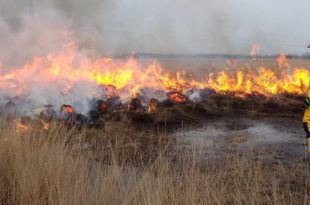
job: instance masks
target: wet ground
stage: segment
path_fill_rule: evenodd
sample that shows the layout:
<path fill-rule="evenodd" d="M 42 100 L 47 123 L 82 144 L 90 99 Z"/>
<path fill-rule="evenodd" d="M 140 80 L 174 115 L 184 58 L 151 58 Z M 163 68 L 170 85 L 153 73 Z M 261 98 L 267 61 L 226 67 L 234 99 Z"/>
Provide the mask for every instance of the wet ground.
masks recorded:
<path fill-rule="evenodd" d="M 302 126 L 301 119 L 291 118 L 283 118 L 261 117 L 257 118 L 245 117 L 234 117 L 232 118 L 227 117 L 214 120 L 208 120 L 202 123 L 202 126 L 193 127 L 193 126 L 180 129 L 172 135 L 180 145 L 187 148 L 196 150 L 204 154 L 212 154 L 224 149 L 230 148 L 236 151 L 242 152 L 249 149 L 254 149 L 258 148 L 266 150 L 266 153 L 273 154 L 287 158 L 301 159 L 305 154 L 305 149 L 304 145 L 305 141 L 304 135 L 304 131 Z"/>

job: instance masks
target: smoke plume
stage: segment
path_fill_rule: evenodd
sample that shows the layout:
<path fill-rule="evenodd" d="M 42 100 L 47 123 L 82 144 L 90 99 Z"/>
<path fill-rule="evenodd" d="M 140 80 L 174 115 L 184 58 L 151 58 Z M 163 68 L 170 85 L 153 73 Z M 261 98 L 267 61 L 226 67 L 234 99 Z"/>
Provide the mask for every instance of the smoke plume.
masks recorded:
<path fill-rule="evenodd" d="M 83 62 L 87 62 L 89 58 L 107 55 L 127 54 L 132 52 L 169 54 L 174 53 L 189 54 L 204 53 L 249 54 L 251 45 L 255 42 L 261 43 L 261 54 L 268 54 L 281 52 L 294 53 L 303 53 L 310 33 L 310 28 L 307 24 L 310 14 L 306 8 L 310 8 L 309 1 L 301 0 L 301 4 L 286 0 L 263 1 L 229 0 L 131 0 L 87 0 L 27 0 L 23 1 L 15 0 L 0 0 L 0 67 L 2 72 L 16 68 L 21 68 L 27 63 L 39 56 L 46 56 L 47 62 L 51 53 L 61 52 L 70 47 L 74 47 L 76 52 L 74 58 L 70 63 L 79 65 Z M 81 80 L 71 87 L 71 94 L 63 95 L 60 91 L 64 88 L 63 82 L 59 81 L 51 85 L 37 78 L 35 72 L 30 72 L 31 76 L 20 85 L 27 90 L 23 94 L 26 101 L 22 104 L 26 106 L 25 111 L 32 110 L 36 107 L 51 103 L 58 106 L 62 103 L 73 103 L 79 98 L 81 102 L 76 107 L 80 111 L 85 113 L 88 108 L 87 102 L 93 97 L 100 95 L 100 88 L 96 85 Z M 10 96 L 10 90 L 1 90 L 1 96 Z M 38 71 L 45 62 L 40 62 L 36 68 Z M 298 10 L 298 16 L 293 12 Z"/>
<path fill-rule="evenodd" d="M 74 41 L 80 49 L 86 49 L 97 55 L 112 54 L 120 54 L 133 52 L 160 53 L 223 53 L 246 54 L 250 53 L 250 46 L 255 42 L 260 43 L 264 54 L 284 52 L 291 53 L 302 53 L 306 51 L 305 46 L 309 38 L 310 29 L 306 21 L 310 16 L 306 8 L 310 8 L 310 2 L 303 0 L 299 4 L 285 0 L 266 1 L 226 0 L 151 0 L 147 1 L 139 0 L 121 0 L 117 1 L 107 0 L 91 0 L 87 1 L 77 0 L 28 0 L 22 1 L 14 0 L 10 1 L 0 0 L 0 27 L 1 39 L 0 58 L 2 63 L 17 63 L 31 57 L 53 51 L 61 48 L 63 44 L 69 41 Z M 67 31 L 72 36 L 64 35 Z M 298 10 L 298 16 L 293 12 Z"/>

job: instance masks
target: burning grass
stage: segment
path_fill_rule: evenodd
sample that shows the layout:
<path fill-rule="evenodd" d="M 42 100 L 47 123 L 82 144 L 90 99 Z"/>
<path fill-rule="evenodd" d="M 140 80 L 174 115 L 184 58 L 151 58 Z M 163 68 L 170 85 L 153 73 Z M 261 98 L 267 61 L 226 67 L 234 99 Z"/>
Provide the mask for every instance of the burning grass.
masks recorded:
<path fill-rule="evenodd" d="M 302 95 L 307 91 L 310 78 L 309 68 L 303 67 L 291 66 L 289 60 L 282 54 L 274 61 L 272 66 L 266 66 L 263 61 L 257 65 L 252 62 L 239 65 L 233 62 L 238 60 L 228 60 L 223 67 L 211 68 L 206 65 L 198 70 L 199 74 L 195 76 L 183 69 L 172 70 L 164 67 L 157 62 L 149 63 L 143 63 L 132 57 L 125 59 L 114 59 L 108 58 L 96 59 L 86 56 L 83 61 L 73 45 L 59 52 L 35 58 L 19 68 L 1 68 L 0 77 L 0 90 L 2 98 L 0 104 L 5 105 L 9 109 L 22 115 L 35 113 L 38 109 L 49 105 L 58 110 L 60 106 L 64 114 L 75 112 L 87 115 L 90 108 L 94 108 L 92 101 L 96 99 L 105 101 L 96 107 L 104 112 L 111 106 L 116 106 L 122 103 L 128 104 L 128 110 L 137 112 L 154 111 L 153 106 L 145 107 L 154 99 L 161 103 L 167 104 L 172 103 L 185 104 L 191 101 L 199 102 L 207 99 L 210 95 L 215 93 L 219 95 L 223 93 L 240 97 L 245 97 L 253 95 L 258 95 L 266 97 L 272 97 L 285 94 L 296 95 Z"/>
<path fill-rule="evenodd" d="M 23 116 L 16 118 L 12 112 L 6 113 L 8 110 L 6 106 L 2 107 L 2 116 L 6 116 L 5 120 L 15 125 L 16 129 L 20 131 L 25 131 L 29 129 L 29 125 L 33 124 L 46 130 L 50 129 L 52 123 L 59 123 L 68 128 L 75 128 L 79 129 L 88 128 L 95 128 L 99 129 L 109 126 L 110 122 L 119 123 L 126 121 L 128 126 L 142 126 L 152 128 L 160 126 L 164 126 L 169 129 L 184 122 L 197 124 L 211 118 L 233 115 L 242 115 L 253 116 L 262 115 L 278 117 L 298 117 L 302 115 L 303 109 L 303 96 L 286 94 L 269 97 L 258 94 L 254 94 L 243 96 L 238 96 L 238 94 L 229 92 L 208 94 L 208 96 L 205 100 L 198 102 L 190 100 L 180 93 L 174 91 L 171 95 L 184 99 L 184 101 L 175 101 L 168 99 L 161 102 L 154 98 L 146 105 L 142 103 L 142 99 L 138 98 L 134 98 L 128 103 L 123 103 L 119 102 L 112 104 L 109 101 L 99 100 L 94 101 L 94 109 L 90 110 L 87 116 L 76 112 L 73 106 L 64 104 L 59 111 L 50 105 L 45 106 L 38 115 L 30 116 Z M 15 108 L 10 105 L 10 109 Z"/>
<path fill-rule="evenodd" d="M 86 130 L 69 129 L 61 124 L 54 122 L 48 131 L 34 126 L 23 132 L 16 132 L 15 127 L 3 121 L 0 125 L 0 157 L 1 161 L 0 170 L 0 204 L 7 204 L 276 204 L 309 204 L 310 189 L 309 184 L 310 178 L 309 165 L 301 159 L 292 160 L 287 164 L 278 159 L 264 160 L 264 151 L 252 149 L 245 153 L 241 153 L 228 147 L 219 152 L 214 156 L 202 156 L 194 150 L 185 149 L 161 133 L 127 125 L 129 121 L 123 120 L 117 123 L 108 121 L 101 130 L 96 129 Z"/>
<path fill-rule="evenodd" d="M 0 204 L 276 204 L 305 204 L 309 202 L 310 189 L 309 184 L 309 165 L 301 159 L 295 159 L 289 163 L 282 162 L 277 156 L 266 158 L 263 150 L 252 149 L 242 152 L 225 147 L 213 156 L 203 155 L 195 150 L 185 148 L 167 135 L 176 125 L 180 125 L 184 122 L 197 124 L 207 119 L 241 114 L 252 115 L 290 116 L 297 117 L 302 114 L 303 104 L 302 93 L 306 91 L 310 72 L 305 68 L 295 68 L 291 71 L 284 55 L 279 57 L 277 69 L 269 69 L 262 67 L 255 69 L 231 70 L 236 73 L 222 71 L 211 74 L 201 80 L 196 81 L 178 69 L 175 78 L 155 62 L 144 68 L 134 59 L 119 62 L 112 59 L 105 59 L 94 61 L 90 60 L 81 65 L 74 63 L 74 53 L 49 55 L 49 59 L 39 58 L 21 68 L 0 74 L 0 89 L 8 92 L 13 98 L 3 99 L 1 110 L 0 137 Z M 34 80 L 30 76 L 38 76 Z"/>

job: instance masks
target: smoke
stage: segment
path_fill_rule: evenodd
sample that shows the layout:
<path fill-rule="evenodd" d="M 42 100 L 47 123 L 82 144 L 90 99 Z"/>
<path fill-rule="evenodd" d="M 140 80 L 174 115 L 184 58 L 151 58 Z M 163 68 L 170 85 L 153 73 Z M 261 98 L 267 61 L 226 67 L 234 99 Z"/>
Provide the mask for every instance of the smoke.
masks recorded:
<path fill-rule="evenodd" d="M 303 53 L 309 37 L 310 29 L 305 20 L 310 17 L 310 13 L 305 9 L 310 7 L 310 3 L 304 0 L 299 4 L 286 0 L 264 1 L 228 0 L 151 0 L 147 1 L 139 0 L 121 0 L 117 1 L 107 0 L 28 0 L 22 1 L 14 0 L 10 1 L 0 0 L 0 27 L 1 39 L 0 58 L 2 63 L 15 63 L 37 55 L 60 49 L 63 44 L 68 41 L 74 41 L 82 49 L 86 49 L 98 55 L 109 54 L 118 54 L 134 52 L 161 53 L 228 53 L 249 54 L 251 44 L 258 41 L 261 45 L 263 54 L 284 52 L 295 53 Z M 69 40 L 61 31 L 70 31 L 72 35 Z M 298 16 L 293 12 L 298 10 Z"/>
<path fill-rule="evenodd" d="M 147 1 L 141 0 L 87 0 L 27 0 L 23 1 L 15 0 L 0 0 L 0 63 L 1 73 L 14 67 L 19 68 L 31 59 L 37 56 L 45 56 L 54 52 L 60 52 L 73 44 L 77 47 L 76 61 L 82 61 L 90 57 L 106 55 L 127 54 L 133 51 L 140 53 L 183 53 L 187 54 L 204 53 L 222 53 L 249 54 L 251 45 L 255 42 L 261 43 L 262 54 L 285 52 L 296 53 L 302 53 L 309 36 L 310 28 L 307 24 L 310 14 L 305 8 L 310 8 L 310 2 L 302 0 L 303 4 L 297 4 L 287 0 L 262 1 L 230 0 L 151 0 Z M 78 111 L 85 113 L 88 108 L 88 102 L 90 98 L 100 95 L 101 90 L 94 85 L 82 81 L 73 86 L 70 95 L 62 95 L 63 82 L 58 82 L 53 85 L 46 85 L 40 80 L 34 80 L 31 75 L 24 85 L 30 91 L 23 93 L 28 105 L 26 111 L 50 103 L 57 106 L 61 103 L 75 104 L 77 99 L 83 101 L 76 105 Z M 9 95 L 8 91 L 1 90 L 1 96 Z M 201 98 L 196 94 L 193 98 Z M 293 11 L 299 11 L 297 16 Z"/>
<path fill-rule="evenodd" d="M 30 59 L 37 56 L 49 54 L 48 53 L 61 50 L 65 44 L 71 41 L 70 37 L 66 35 L 71 26 L 69 20 L 64 20 L 59 12 L 46 8 L 40 8 L 34 14 L 32 11 L 27 9 L 21 10 L 19 16 L 8 16 L 0 19 L 0 31 L 1 35 L 0 42 L 2 46 L 0 49 L 0 61 L 5 65 L 20 65 L 26 62 Z"/>
<path fill-rule="evenodd" d="M 214 0 L 204 1 L 200 0 L 193 4 L 189 1 L 157 1 L 153 0 L 149 1 L 135 0 L 130 1 L 122 0 L 116 2 L 105 0 L 78 1 L 72 0 L 40 1 L 28 0 L 21 3 L 15 0 L 8 2 L 1 0 L 0 31 L 3 36 L 0 42 L 6 49 L 0 49 L 1 63 L 17 63 L 37 55 L 42 55 L 60 48 L 67 41 L 71 41 L 62 34 L 63 30 L 72 32 L 76 44 L 82 49 L 87 49 L 100 54 L 119 54 L 132 52 L 181 53 L 209 52 L 205 48 L 218 52 L 223 52 L 234 47 L 227 39 L 232 35 L 228 30 L 232 27 L 227 12 L 227 8 L 222 6 L 220 2 Z M 215 49 L 221 44 L 224 49 Z M 189 8 L 189 4 L 194 6 Z"/>

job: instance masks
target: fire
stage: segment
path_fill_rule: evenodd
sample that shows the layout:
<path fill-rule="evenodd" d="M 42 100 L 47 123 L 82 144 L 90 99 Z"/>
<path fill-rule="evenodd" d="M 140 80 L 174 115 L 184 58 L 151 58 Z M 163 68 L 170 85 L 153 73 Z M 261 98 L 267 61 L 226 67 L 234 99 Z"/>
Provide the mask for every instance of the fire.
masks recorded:
<path fill-rule="evenodd" d="M 169 92 L 167 93 L 167 97 L 171 102 L 178 103 L 183 103 L 187 101 L 187 97 L 183 94 L 181 92 L 175 91 L 171 91 L 173 92 Z"/>
<path fill-rule="evenodd" d="M 26 131 L 30 130 L 31 127 L 30 127 L 23 122 L 19 120 L 15 119 L 13 122 L 14 126 L 15 124 L 15 129 L 17 133 L 22 133 Z M 41 119 L 39 122 L 40 122 L 43 129 L 45 130 L 49 130 L 50 128 L 50 123 L 48 123 Z"/>
<path fill-rule="evenodd" d="M 16 123 L 16 129 L 21 131 L 25 131 L 29 129 L 28 126 L 25 125 L 21 123 Z"/>
<path fill-rule="evenodd" d="M 62 105 L 61 108 L 61 112 L 64 114 L 69 114 L 74 112 L 74 110 L 72 106 L 70 105 Z"/>
<path fill-rule="evenodd" d="M 44 130 L 49 130 L 50 128 L 50 123 L 45 122 L 44 120 L 40 120 L 42 126 Z"/>
<path fill-rule="evenodd" d="M 16 131 L 17 133 L 21 133 L 26 131 L 29 130 L 29 127 L 23 123 L 17 120 L 14 120 L 13 122 L 15 126 Z"/>
<path fill-rule="evenodd" d="M 148 106 L 148 110 L 147 111 L 151 113 L 156 111 L 158 106 L 158 100 L 154 98 L 152 98 L 149 103 Z"/>
<path fill-rule="evenodd" d="M 286 69 L 289 64 L 284 54 L 280 55 L 276 62 L 281 69 L 275 69 L 262 66 L 255 68 L 240 68 L 236 70 L 230 71 L 223 70 L 218 72 L 201 74 L 200 79 L 195 79 L 189 76 L 185 71 L 181 70 L 174 74 L 163 68 L 159 63 L 155 62 L 145 65 L 138 63 L 138 61 L 132 57 L 126 60 L 113 59 L 109 58 L 95 59 L 88 57 L 80 58 L 77 51 L 73 46 L 69 46 L 64 51 L 56 53 L 51 53 L 46 56 L 33 58 L 33 60 L 19 68 L 0 68 L 0 91 L 8 96 L 19 96 L 25 93 L 31 93 L 32 86 L 34 82 L 41 86 L 49 86 L 57 84 L 61 85 L 61 95 L 65 96 L 69 94 L 76 83 L 83 81 L 91 83 L 101 88 L 106 98 L 115 97 L 120 97 L 122 101 L 129 101 L 142 89 L 148 88 L 154 91 L 163 91 L 169 94 L 167 98 L 174 102 L 184 102 L 185 98 L 182 94 L 192 89 L 200 89 L 209 88 L 217 92 L 231 92 L 247 94 L 256 93 L 262 94 L 267 96 L 284 93 L 297 94 L 297 95 L 305 93 L 310 79 L 310 72 L 308 68 L 292 68 L 288 73 Z M 65 113 L 70 113 L 74 112 L 73 107 L 64 105 L 61 110 Z M 259 45 L 253 45 L 252 56 L 255 56 L 259 50 Z M 155 94 L 148 99 L 156 97 Z M 177 90 L 181 92 L 171 92 Z"/>

